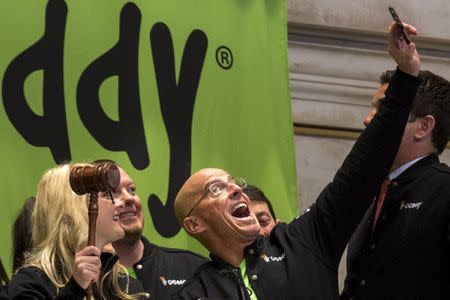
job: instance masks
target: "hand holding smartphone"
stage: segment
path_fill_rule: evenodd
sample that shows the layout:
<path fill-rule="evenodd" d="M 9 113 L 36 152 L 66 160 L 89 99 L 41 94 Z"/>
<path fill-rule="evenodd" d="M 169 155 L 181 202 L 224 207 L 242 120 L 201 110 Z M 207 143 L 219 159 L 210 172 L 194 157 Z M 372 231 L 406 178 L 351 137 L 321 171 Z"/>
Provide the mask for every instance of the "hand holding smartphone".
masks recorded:
<path fill-rule="evenodd" d="M 412 43 L 411 42 L 406 33 L 402 22 L 398 16 L 394 8 L 390 6 L 388 7 L 393 19 L 399 28 L 400 30 L 400 32 L 403 38 L 406 42 L 408 44 Z"/>

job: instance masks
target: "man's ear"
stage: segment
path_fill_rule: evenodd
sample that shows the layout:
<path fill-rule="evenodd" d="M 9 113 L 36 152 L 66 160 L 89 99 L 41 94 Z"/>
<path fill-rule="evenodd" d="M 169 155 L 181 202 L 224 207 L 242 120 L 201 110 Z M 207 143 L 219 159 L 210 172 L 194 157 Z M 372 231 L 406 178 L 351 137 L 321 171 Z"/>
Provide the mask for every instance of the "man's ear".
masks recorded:
<path fill-rule="evenodd" d="M 188 233 L 192 235 L 196 235 L 204 231 L 205 229 L 202 220 L 195 216 L 188 216 L 190 217 L 185 217 L 183 221 L 183 226 Z"/>
<path fill-rule="evenodd" d="M 276 219 L 276 224 L 280 224 L 278 223 L 282 222 L 278 219 Z"/>
<path fill-rule="evenodd" d="M 427 115 L 419 119 L 419 123 L 414 135 L 415 139 L 422 139 L 427 136 L 431 136 L 432 130 L 434 129 L 435 125 L 435 120 L 433 116 L 431 115 Z"/>

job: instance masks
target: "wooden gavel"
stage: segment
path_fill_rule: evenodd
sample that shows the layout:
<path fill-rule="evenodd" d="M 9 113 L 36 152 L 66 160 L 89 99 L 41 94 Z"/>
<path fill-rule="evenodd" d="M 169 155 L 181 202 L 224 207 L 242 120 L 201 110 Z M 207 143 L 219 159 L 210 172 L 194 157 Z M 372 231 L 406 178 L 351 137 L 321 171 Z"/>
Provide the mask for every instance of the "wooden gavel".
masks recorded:
<path fill-rule="evenodd" d="M 79 195 L 89 194 L 89 200 L 88 213 L 89 219 L 88 246 L 95 245 L 95 240 L 96 224 L 98 213 L 98 192 L 109 192 L 114 190 L 119 186 L 120 180 L 120 172 L 117 166 L 114 163 L 106 162 L 92 165 L 73 167 L 70 171 L 70 175 L 69 179 L 72 190 Z M 92 292 L 92 283 L 86 290 L 86 298 L 91 300 Z"/>

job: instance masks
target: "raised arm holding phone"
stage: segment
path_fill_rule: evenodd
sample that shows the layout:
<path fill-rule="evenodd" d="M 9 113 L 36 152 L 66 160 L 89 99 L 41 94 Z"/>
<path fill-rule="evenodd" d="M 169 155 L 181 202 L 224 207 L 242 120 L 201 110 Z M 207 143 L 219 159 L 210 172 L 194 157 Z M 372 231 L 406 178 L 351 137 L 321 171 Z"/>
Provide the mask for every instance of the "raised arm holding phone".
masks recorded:
<path fill-rule="evenodd" d="M 347 275 L 341 299 L 450 299 L 450 246 L 449 242 L 450 202 L 450 168 L 439 161 L 438 155 L 446 148 L 450 133 L 450 82 L 443 78 L 428 71 L 419 71 L 422 82 L 417 91 L 399 149 L 390 168 L 386 190 L 380 192 L 358 226 L 349 243 L 347 258 Z M 415 57 L 416 53 L 414 43 L 407 44 L 398 25 L 392 29 L 399 38 L 392 35 L 389 42 L 389 50 L 405 71 L 412 73 L 416 71 L 414 60 L 409 60 L 408 56 Z M 417 32 L 410 25 L 402 24 L 408 35 Z M 376 103 L 374 108 L 375 116 L 381 112 L 384 101 L 380 104 Z M 370 114 L 365 120 L 365 124 L 370 125 L 373 121 Z M 393 78 L 386 83 L 389 89 Z M 397 54 L 403 51 L 407 56 Z"/>
<path fill-rule="evenodd" d="M 243 192 L 244 180 L 234 178 L 224 170 L 211 168 L 199 170 L 187 180 L 177 195 L 175 203 L 175 215 L 187 233 L 198 240 L 210 251 L 212 260 L 199 268 L 192 279 L 183 286 L 176 299 L 338 299 L 337 271 L 340 259 L 348 240 L 369 206 L 393 162 L 409 116 L 410 107 L 420 82 L 418 77 L 420 61 L 414 43 L 407 44 L 399 35 L 397 25 L 391 25 L 389 32 L 389 52 L 399 66 L 386 93 L 386 102 L 357 141 L 330 184 L 325 187 L 313 205 L 297 218 L 288 224 L 282 222 L 275 226 L 269 237 L 258 237 L 260 227 L 255 216 L 251 211 L 249 199 Z M 405 30 L 413 36 L 418 32 L 413 27 L 405 24 Z"/>

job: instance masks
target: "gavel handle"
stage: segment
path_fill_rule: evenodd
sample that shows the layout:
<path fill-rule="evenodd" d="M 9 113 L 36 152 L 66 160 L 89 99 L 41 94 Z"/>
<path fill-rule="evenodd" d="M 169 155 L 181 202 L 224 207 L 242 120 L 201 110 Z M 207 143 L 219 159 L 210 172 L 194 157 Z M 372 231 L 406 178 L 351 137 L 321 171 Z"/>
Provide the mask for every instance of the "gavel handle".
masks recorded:
<path fill-rule="evenodd" d="M 95 245 L 95 240 L 96 224 L 98 213 L 98 197 L 97 193 L 92 193 L 90 194 L 88 211 L 89 222 L 88 241 L 88 246 L 92 246 Z M 86 290 L 86 300 L 90 300 L 93 294 L 92 289 L 92 282 L 91 282 Z"/>

